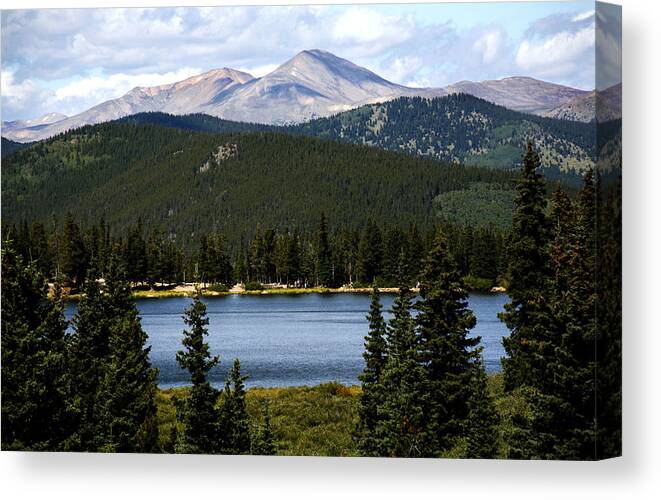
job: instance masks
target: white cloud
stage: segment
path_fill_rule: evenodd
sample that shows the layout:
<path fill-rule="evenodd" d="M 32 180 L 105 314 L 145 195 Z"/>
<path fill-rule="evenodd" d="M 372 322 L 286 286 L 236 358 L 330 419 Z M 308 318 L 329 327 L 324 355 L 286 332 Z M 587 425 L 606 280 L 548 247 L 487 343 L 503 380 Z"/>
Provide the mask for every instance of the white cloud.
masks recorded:
<path fill-rule="evenodd" d="M 2 109 L 3 119 L 11 120 L 17 118 L 32 118 L 39 115 L 35 114 L 25 114 L 16 117 L 15 112 L 30 106 L 35 102 L 47 102 L 52 96 L 52 92 L 42 88 L 39 84 L 30 79 L 26 79 L 20 82 L 15 80 L 15 74 L 13 70 L 3 70 L 0 74 L 0 90 L 2 97 Z"/>
<path fill-rule="evenodd" d="M 53 111 L 75 114 L 103 100 L 116 97 L 136 86 L 156 85 L 182 79 L 191 74 L 225 66 L 241 69 L 259 77 L 266 74 L 301 50 L 316 48 L 325 49 L 373 71 L 395 82 L 418 86 L 438 86 L 464 79 L 479 80 L 518 74 L 550 79 L 575 86 L 586 86 L 587 76 L 594 71 L 594 13 L 578 11 L 529 20 L 529 31 L 520 39 L 512 39 L 508 26 L 497 23 L 458 27 L 456 20 L 438 15 L 434 18 L 422 18 L 417 7 L 395 10 L 377 5 L 358 6 L 318 6 L 122 9 L 55 9 L 3 11 L 0 49 L 3 66 L 2 95 L 3 114 L 7 119 L 29 118 Z"/>
<path fill-rule="evenodd" d="M 523 40 L 519 46 L 516 56 L 516 63 L 523 71 L 538 71 L 543 74 L 550 75 L 556 74 L 570 64 L 577 64 L 586 53 L 593 50 L 595 45 L 595 26 L 593 25 L 572 33 L 564 31 L 542 40 Z"/>
<path fill-rule="evenodd" d="M 58 100 L 64 100 L 72 98 L 81 98 L 86 99 L 95 98 L 101 100 L 120 96 L 135 87 L 156 86 L 176 82 L 198 74 L 203 71 L 198 68 L 184 68 L 175 72 L 142 74 L 131 74 L 119 73 L 106 76 L 92 76 L 78 79 L 57 89 L 54 96 Z"/>
<path fill-rule="evenodd" d="M 268 64 L 252 67 L 246 67 L 236 68 L 242 71 L 246 72 L 255 77 L 260 77 L 265 75 L 275 70 L 279 65 L 277 64 Z"/>
<path fill-rule="evenodd" d="M 497 58 L 504 43 L 504 37 L 501 31 L 497 30 L 487 32 L 475 41 L 473 48 L 481 54 L 482 62 L 488 64 L 494 62 Z"/>
<path fill-rule="evenodd" d="M 331 30 L 332 36 L 336 41 L 356 43 L 370 43 L 377 42 L 381 45 L 402 41 L 412 36 L 413 22 L 405 17 L 399 16 L 386 16 L 372 9 L 360 7 L 350 7 L 339 16 L 334 22 Z"/>
<path fill-rule="evenodd" d="M 594 9 L 578 14 L 572 18 L 572 22 L 577 23 L 575 22 L 580 22 L 588 19 L 594 16 L 595 15 L 595 11 Z"/>
<path fill-rule="evenodd" d="M 382 73 L 382 76 L 394 82 L 400 82 L 411 81 L 421 68 L 425 66 L 425 62 L 421 57 L 415 56 L 405 56 L 396 58 L 388 65 Z"/>

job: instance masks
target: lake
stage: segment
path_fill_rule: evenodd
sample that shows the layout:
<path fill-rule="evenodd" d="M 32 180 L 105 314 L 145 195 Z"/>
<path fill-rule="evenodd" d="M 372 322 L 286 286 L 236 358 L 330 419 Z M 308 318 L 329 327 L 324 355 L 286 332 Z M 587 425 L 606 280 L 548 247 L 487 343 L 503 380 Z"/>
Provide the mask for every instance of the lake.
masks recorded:
<path fill-rule="evenodd" d="M 363 369 L 363 342 L 368 329 L 366 317 L 370 301 L 369 295 L 344 293 L 338 294 L 311 294 L 294 295 L 232 295 L 215 298 L 205 298 L 210 323 L 208 341 L 212 354 L 221 356 L 221 364 L 209 374 L 214 386 L 221 387 L 235 357 L 241 360 L 242 372 L 250 376 L 246 385 L 263 387 L 310 385 L 333 381 L 351 385 L 359 383 L 357 377 Z M 189 384 L 188 374 L 177 366 L 175 355 L 180 348 L 184 326 L 182 313 L 192 300 L 185 298 L 162 298 L 137 300 L 143 327 L 149 336 L 151 362 L 159 369 L 159 386 L 166 388 Z M 477 325 L 470 334 L 481 336 L 486 367 L 488 372 L 500 371 L 500 359 L 504 354 L 501 338 L 509 332 L 497 317 L 508 299 L 507 294 L 471 294 L 469 303 L 477 318 Z M 383 294 L 381 298 L 385 309 L 389 311 L 395 296 Z M 75 312 L 75 303 L 68 303 L 65 313 L 69 320 Z"/>

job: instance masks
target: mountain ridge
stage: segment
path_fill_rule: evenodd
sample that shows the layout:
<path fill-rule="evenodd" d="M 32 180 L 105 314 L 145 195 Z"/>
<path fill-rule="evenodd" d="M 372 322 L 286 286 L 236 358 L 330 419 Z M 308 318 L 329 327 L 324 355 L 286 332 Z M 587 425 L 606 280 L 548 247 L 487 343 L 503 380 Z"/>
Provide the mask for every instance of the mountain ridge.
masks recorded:
<path fill-rule="evenodd" d="M 173 114 L 203 113 L 229 120 L 270 124 L 284 124 L 299 123 L 349 110 L 368 104 L 390 100 L 403 96 L 437 97 L 455 93 L 467 93 L 516 110 L 541 113 L 556 108 L 568 100 L 587 92 L 526 77 L 509 77 L 504 79 L 473 82 L 464 81 L 441 88 L 414 88 L 391 82 L 371 71 L 326 51 L 312 49 L 300 52 L 266 75 L 256 78 L 247 73 L 230 68 L 211 70 L 178 82 L 151 87 L 136 87 L 122 96 L 98 104 L 78 114 L 45 126 L 15 129 L 3 127 L 2 135 L 14 141 L 25 142 L 43 139 L 80 126 L 109 121 L 140 112 L 158 111 Z"/>

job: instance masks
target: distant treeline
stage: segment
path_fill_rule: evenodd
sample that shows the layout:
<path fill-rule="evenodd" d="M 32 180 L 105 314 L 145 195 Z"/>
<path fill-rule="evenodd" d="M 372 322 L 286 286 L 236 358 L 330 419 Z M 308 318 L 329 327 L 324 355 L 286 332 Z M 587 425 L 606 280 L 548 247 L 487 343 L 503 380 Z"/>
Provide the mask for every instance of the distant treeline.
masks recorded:
<path fill-rule="evenodd" d="M 375 281 L 381 286 L 397 286 L 403 282 L 415 287 L 419 278 L 423 259 L 431 247 L 434 231 L 421 232 L 415 224 L 405 227 L 379 225 L 371 219 L 362 230 L 340 225 L 333 228 L 322 213 L 317 226 L 313 231 L 261 229 L 258 225 L 251 237 L 232 238 L 217 232 L 201 234 L 195 243 L 184 246 L 158 228 L 148 228 L 139 223 L 122 232 L 114 231 L 103 221 L 90 225 L 80 224 L 68 213 L 63 224 L 23 223 L 4 227 L 4 238 L 13 240 L 13 245 L 26 262 L 32 262 L 45 277 L 76 287 L 81 285 L 89 274 L 106 275 L 111 259 L 118 259 L 126 271 L 127 278 L 134 283 L 152 286 L 170 285 L 197 280 L 205 283 L 230 286 L 236 283 L 277 283 L 295 287 L 338 287 L 344 285 L 369 286 Z M 504 274 L 506 262 L 507 232 L 493 228 L 475 228 L 447 223 L 442 226 L 449 240 L 449 250 L 462 276 L 467 278 L 471 288 L 487 289 L 495 285 Z"/>

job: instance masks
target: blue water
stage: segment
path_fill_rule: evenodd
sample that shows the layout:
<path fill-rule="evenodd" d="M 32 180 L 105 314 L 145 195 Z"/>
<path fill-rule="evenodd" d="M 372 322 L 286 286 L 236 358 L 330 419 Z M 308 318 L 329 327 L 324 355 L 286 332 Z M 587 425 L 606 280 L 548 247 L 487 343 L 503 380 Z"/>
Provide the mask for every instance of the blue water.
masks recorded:
<path fill-rule="evenodd" d="M 209 374 L 214 386 L 222 386 L 234 358 L 241 359 L 242 371 L 249 375 L 247 386 L 284 386 L 313 385 L 329 381 L 337 381 L 344 384 L 358 384 L 357 377 L 363 369 L 363 343 L 368 327 L 365 317 L 369 307 L 370 296 L 359 294 L 303 294 L 256 296 L 235 295 L 205 299 L 210 320 L 208 341 L 212 354 L 221 356 L 221 364 Z M 178 367 L 175 356 L 181 345 L 184 323 L 181 315 L 190 302 L 188 298 L 162 298 L 137 300 L 143 327 L 149 336 L 151 363 L 159 369 L 159 386 L 164 387 L 186 385 L 189 380 L 187 374 Z M 504 354 L 501 338 L 509 333 L 497 317 L 507 299 L 506 294 L 471 294 L 470 305 L 477 318 L 477 324 L 471 334 L 480 335 L 487 372 L 500 371 L 500 359 Z M 390 309 L 394 295 L 382 295 L 384 309 Z M 75 304 L 70 303 L 65 310 L 68 320 L 75 312 Z"/>

